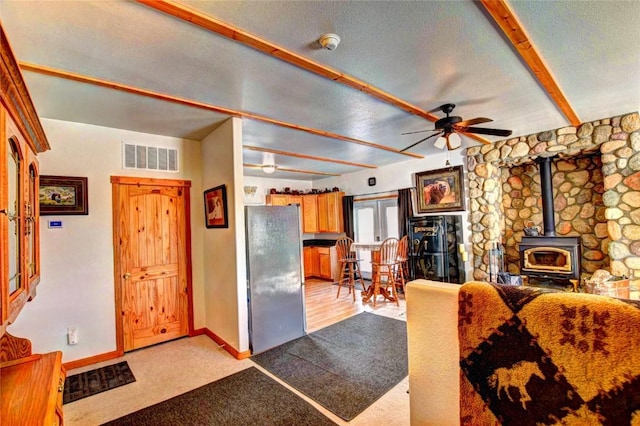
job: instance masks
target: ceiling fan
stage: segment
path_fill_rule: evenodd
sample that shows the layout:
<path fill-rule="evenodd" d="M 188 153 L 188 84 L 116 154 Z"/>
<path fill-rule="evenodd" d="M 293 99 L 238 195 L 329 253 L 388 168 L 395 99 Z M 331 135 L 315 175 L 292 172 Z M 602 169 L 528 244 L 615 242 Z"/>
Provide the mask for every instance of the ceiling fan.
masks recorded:
<path fill-rule="evenodd" d="M 412 132 L 402 133 L 404 135 L 426 132 L 436 132 L 399 151 L 403 152 L 435 136 L 439 136 L 434 145 L 441 149 L 447 146 L 448 150 L 453 150 L 461 147 L 461 139 L 457 132 L 468 133 L 481 134 L 506 137 L 512 134 L 512 130 L 495 129 L 489 128 L 473 127 L 474 125 L 493 121 L 492 119 L 481 117 L 465 120 L 458 116 L 449 116 L 455 107 L 455 104 L 449 103 L 440 106 L 428 112 L 433 112 L 440 111 L 446 114 L 446 117 L 440 119 L 435 122 L 435 128 L 431 130 L 425 130 Z"/>

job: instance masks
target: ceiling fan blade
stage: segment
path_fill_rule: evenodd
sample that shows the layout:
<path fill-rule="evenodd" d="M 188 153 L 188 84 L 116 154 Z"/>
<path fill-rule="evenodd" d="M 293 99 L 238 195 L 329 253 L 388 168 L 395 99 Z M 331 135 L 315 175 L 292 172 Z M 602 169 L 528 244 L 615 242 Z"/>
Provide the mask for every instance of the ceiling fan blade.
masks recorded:
<path fill-rule="evenodd" d="M 426 132 L 433 131 L 437 131 L 434 129 L 429 129 L 427 130 L 423 130 L 419 131 L 409 132 L 401 133 L 401 135 L 407 135 Z"/>
<path fill-rule="evenodd" d="M 493 120 L 488 118 L 482 117 L 478 117 L 468 120 L 464 120 L 460 122 L 456 123 L 456 126 L 460 126 L 465 127 L 471 126 L 477 124 L 492 122 Z"/>
<path fill-rule="evenodd" d="M 442 132 L 437 132 L 424 138 L 401 150 L 399 151 L 402 152 L 406 151 L 411 148 L 435 136 L 442 134 Z"/>
<path fill-rule="evenodd" d="M 512 135 L 512 130 L 494 129 L 489 128 L 471 127 L 461 127 L 455 126 L 456 130 L 462 132 L 467 133 L 482 134 L 487 135 L 500 136 L 504 137 Z"/>

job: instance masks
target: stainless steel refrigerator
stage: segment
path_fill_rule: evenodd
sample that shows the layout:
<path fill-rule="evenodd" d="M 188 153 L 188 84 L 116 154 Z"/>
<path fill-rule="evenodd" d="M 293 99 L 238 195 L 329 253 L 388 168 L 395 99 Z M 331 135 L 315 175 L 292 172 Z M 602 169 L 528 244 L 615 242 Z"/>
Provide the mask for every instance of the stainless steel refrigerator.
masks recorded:
<path fill-rule="evenodd" d="M 253 354 L 259 353 L 284 343 L 305 335 L 304 276 L 303 269 L 300 212 L 298 204 L 290 206 L 245 206 L 245 216 L 248 300 L 249 310 L 249 327 L 250 349 Z"/>

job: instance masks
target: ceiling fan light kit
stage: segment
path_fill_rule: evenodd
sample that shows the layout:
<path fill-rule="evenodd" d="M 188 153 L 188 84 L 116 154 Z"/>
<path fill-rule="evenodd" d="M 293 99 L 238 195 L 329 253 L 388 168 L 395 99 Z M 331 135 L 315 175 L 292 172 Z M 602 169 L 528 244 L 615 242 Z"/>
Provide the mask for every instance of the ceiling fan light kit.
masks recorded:
<path fill-rule="evenodd" d="M 451 133 L 447 135 L 447 146 L 449 150 L 453 150 L 457 149 L 461 147 L 461 137 L 456 133 Z"/>
<path fill-rule="evenodd" d="M 446 138 L 442 136 L 441 136 L 437 138 L 434 144 L 435 147 L 439 149 L 443 149 L 445 146 L 447 142 Z"/>
<path fill-rule="evenodd" d="M 267 174 L 271 174 L 275 172 L 276 168 L 276 166 L 271 164 L 264 164 L 266 165 L 262 165 L 262 171 Z"/>
<path fill-rule="evenodd" d="M 491 119 L 483 117 L 479 117 L 468 120 L 464 120 L 459 116 L 449 116 L 455 107 L 454 103 L 446 103 L 429 112 L 442 111 L 447 116 L 439 119 L 435 123 L 434 129 L 412 132 L 403 133 L 402 135 L 433 131 L 434 133 L 416 142 L 401 150 L 400 152 L 404 152 L 425 141 L 433 137 L 439 136 L 433 145 L 442 150 L 445 146 L 450 150 L 454 150 L 461 147 L 461 138 L 458 132 L 465 133 L 471 133 L 506 137 L 511 135 L 512 131 L 508 130 L 476 127 L 470 127 L 474 125 L 494 121 Z"/>

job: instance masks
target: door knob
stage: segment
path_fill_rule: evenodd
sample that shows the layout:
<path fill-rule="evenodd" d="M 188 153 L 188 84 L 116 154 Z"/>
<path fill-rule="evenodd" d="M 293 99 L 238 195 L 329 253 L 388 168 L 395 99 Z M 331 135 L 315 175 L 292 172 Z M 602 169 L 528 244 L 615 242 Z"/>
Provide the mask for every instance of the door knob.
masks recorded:
<path fill-rule="evenodd" d="M 128 273 L 123 274 L 123 278 L 125 279 L 129 279 L 131 275 L 131 274 L 127 272 Z"/>

